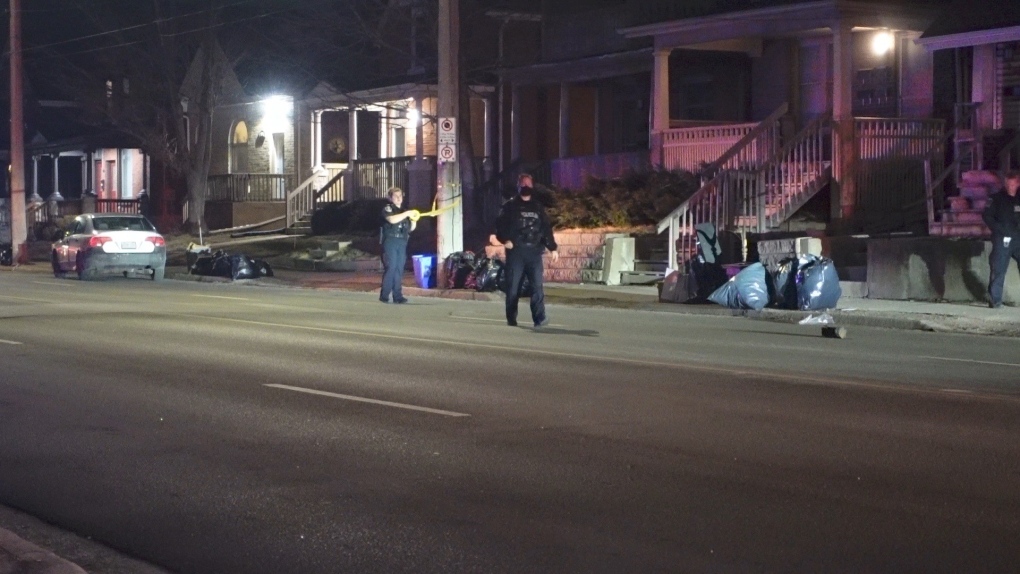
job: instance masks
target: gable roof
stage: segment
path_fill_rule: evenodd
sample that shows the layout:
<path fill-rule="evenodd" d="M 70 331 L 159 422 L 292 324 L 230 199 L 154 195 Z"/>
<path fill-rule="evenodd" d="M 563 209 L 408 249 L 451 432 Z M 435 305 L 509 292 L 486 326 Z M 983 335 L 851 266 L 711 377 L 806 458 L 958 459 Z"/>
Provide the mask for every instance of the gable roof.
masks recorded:
<path fill-rule="evenodd" d="M 918 42 L 933 49 L 952 48 L 1013 41 L 1020 41 L 1020 2 L 996 0 L 959 0 L 941 14 L 926 30 Z"/>

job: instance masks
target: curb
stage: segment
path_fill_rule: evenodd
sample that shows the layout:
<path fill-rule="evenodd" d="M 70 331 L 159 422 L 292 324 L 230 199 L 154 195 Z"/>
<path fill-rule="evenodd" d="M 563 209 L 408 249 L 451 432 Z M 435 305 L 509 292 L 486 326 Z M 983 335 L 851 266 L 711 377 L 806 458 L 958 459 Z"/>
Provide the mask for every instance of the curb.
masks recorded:
<path fill-rule="evenodd" d="M 0 529 L 0 574 L 88 574 L 82 568 L 17 536 L 9 531 Z"/>

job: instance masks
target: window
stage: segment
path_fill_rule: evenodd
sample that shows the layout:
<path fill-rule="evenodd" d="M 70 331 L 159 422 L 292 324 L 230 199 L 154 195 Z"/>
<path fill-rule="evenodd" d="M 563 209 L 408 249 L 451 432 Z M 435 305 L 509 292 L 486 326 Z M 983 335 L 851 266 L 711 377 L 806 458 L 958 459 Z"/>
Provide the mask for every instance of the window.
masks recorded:
<path fill-rule="evenodd" d="M 236 122 L 231 132 L 228 172 L 233 173 L 249 173 L 248 152 L 248 147 L 249 133 L 245 120 L 241 120 Z"/>

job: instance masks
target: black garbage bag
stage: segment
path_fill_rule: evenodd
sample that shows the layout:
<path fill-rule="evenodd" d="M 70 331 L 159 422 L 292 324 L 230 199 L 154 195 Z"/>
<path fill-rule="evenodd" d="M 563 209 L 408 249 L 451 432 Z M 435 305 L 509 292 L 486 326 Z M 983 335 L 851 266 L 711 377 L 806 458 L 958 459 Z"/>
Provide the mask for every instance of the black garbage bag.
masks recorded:
<path fill-rule="evenodd" d="M 493 292 L 500 289 L 504 266 L 501 260 L 493 258 L 483 258 L 476 266 L 476 290 L 482 292 Z"/>
<path fill-rule="evenodd" d="M 708 301 L 708 297 L 728 281 L 725 269 L 717 263 L 708 263 L 701 255 L 689 261 L 689 272 L 686 277 L 686 287 L 688 295 L 685 302 L 696 303 L 702 303 Z"/>
<path fill-rule="evenodd" d="M 464 289 L 475 267 L 475 254 L 469 251 L 454 253 L 448 256 L 444 264 L 446 273 L 446 289 Z"/>
<path fill-rule="evenodd" d="M 245 255 L 241 254 L 229 256 L 230 267 L 231 271 L 230 276 L 232 280 L 247 279 L 253 279 L 258 277 L 256 267 L 251 259 Z"/>
<path fill-rule="evenodd" d="M 217 276 L 216 269 L 217 263 L 223 259 L 224 254 L 221 250 L 214 253 L 202 253 L 198 254 L 190 268 L 190 274 L 208 276 Z"/>
<path fill-rule="evenodd" d="M 842 293 L 837 272 L 834 263 L 831 259 L 813 257 L 809 259 L 802 258 L 796 276 L 796 287 L 798 308 L 802 310 L 822 310 L 835 308 Z"/>
<path fill-rule="evenodd" d="M 4 244 L 0 246 L 0 265 L 7 266 L 13 266 L 13 249 L 11 244 Z"/>
<path fill-rule="evenodd" d="M 734 277 L 710 295 L 709 300 L 713 302 L 732 309 L 742 309 L 761 310 L 768 304 L 769 298 L 765 267 L 760 263 L 754 263 L 741 271 Z"/>
<path fill-rule="evenodd" d="M 797 279 L 797 271 L 799 267 L 799 260 L 795 258 L 788 258 L 781 261 L 777 269 L 769 274 L 769 286 L 772 306 L 784 309 L 798 309 Z"/>
<path fill-rule="evenodd" d="M 270 265 L 266 261 L 259 259 L 253 259 L 252 262 L 256 271 L 256 277 L 273 277 L 274 273 Z"/>

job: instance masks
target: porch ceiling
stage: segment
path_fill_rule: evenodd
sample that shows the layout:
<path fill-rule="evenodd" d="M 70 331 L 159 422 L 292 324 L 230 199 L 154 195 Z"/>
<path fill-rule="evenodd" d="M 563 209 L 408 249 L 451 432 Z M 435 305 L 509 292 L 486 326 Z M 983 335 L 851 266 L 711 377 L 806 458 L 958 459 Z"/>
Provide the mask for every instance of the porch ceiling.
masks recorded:
<path fill-rule="evenodd" d="M 839 22 L 857 29 L 886 29 L 921 32 L 938 16 L 934 7 L 916 6 L 898 6 L 840 0 L 820 0 L 809 2 L 685 19 L 621 29 L 618 32 L 629 38 L 653 37 L 656 49 L 689 48 L 716 49 L 711 46 L 740 39 L 755 38 L 811 36 L 832 28 Z"/>

